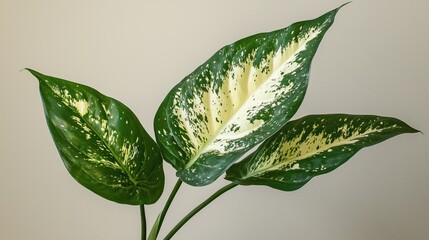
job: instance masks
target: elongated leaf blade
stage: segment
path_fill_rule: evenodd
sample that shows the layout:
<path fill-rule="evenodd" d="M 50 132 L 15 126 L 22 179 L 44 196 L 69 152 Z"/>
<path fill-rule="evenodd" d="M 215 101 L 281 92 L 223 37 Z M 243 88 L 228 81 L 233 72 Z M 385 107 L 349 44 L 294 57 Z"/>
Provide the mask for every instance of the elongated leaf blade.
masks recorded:
<path fill-rule="evenodd" d="M 161 220 L 161 214 L 159 214 L 155 221 L 151 230 L 148 236 L 147 240 L 156 240 L 157 235 L 158 236 L 160 220 Z"/>
<path fill-rule="evenodd" d="M 277 31 L 259 34 L 240 40 L 221 49 L 172 89 L 160 106 L 155 118 L 155 134 L 165 159 L 177 169 L 177 175 L 186 183 L 197 186 L 209 184 L 219 177 L 230 166 L 247 151 L 279 130 L 295 113 L 302 102 L 308 83 L 310 65 L 318 46 L 326 32 L 332 24 L 338 8 L 316 19 L 297 23 Z"/>
<path fill-rule="evenodd" d="M 242 161 L 232 166 L 227 172 L 226 179 L 233 181 L 242 185 L 266 185 L 281 190 L 290 191 L 298 189 L 315 176 L 332 171 L 344 163 L 361 149 L 381 142 L 398 134 L 419 132 L 396 118 L 366 115 L 331 114 L 333 115 L 311 115 L 288 123 L 277 133 L 261 145 L 256 152 Z"/>
<path fill-rule="evenodd" d="M 148 204 L 154 203 L 160 196 L 163 190 L 164 180 L 161 155 L 156 144 L 144 129 L 138 119 L 130 109 L 120 102 L 104 95 L 92 88 L 58 78 L 47 76 L 33 70 L 28 69 L 39 81 L 40 90 L 47 122 L 54 141 L 62 159 L 68 171 L 79 183 L 95 193 L 107 199 L 120 203 L 135 205 Z"/>

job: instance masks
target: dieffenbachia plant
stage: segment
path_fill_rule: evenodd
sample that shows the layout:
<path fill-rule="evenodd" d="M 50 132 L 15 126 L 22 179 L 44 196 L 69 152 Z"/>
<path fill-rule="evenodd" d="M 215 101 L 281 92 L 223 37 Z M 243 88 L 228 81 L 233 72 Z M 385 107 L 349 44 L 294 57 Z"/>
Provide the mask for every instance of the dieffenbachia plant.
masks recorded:
<path fill-rule="evenodd" d="M 231 182 L 194 209 L 173 228 L 164 239 L 169 239 L 195 214 L 220 195 L 238 185 L 264 185 L 284 191 L 296 190 L 318 175 L 332 171 L 344 163 L 362 148 L 376 144 L 396 135 L 404 133 L 413 133 L 417 131 L 398 119 L 383 116 L 338 114 L 312 115 L 290 121 L 302 102 L 308 85 L 311 62 L 323 37 L 334 21 L 338 8 L 315 19 L 296 23 L 286 28 L 271 32 L 258 34 L 240 40 L 224 47 L 175 86 L 167 95 L 157 111 L 154 122 L 156 142 L 151 138 L 132 111 L 122 103 L 101 93 L 90 87 L 50 76 L 28 69 L 39 81 L 41 94 L 49 129 L 66 168 L 77 181 L 90 190 L 107 199 L 120 203 L 140 206 L 142 221 L 142 239 L 146 239 L 146 225 L 144 205 L 155 203 L 160 197 L 164 187 L 163 159 L 177 170 L 178 181 L 153 227 L 147 239 L 157 239 L 165 215 L 182 182 L 195 186 L 203 186 L 211 183 L 226 173 L 225 178 Z M 259 144 L 258 148 L 240 161 L 241 157 Z"/>

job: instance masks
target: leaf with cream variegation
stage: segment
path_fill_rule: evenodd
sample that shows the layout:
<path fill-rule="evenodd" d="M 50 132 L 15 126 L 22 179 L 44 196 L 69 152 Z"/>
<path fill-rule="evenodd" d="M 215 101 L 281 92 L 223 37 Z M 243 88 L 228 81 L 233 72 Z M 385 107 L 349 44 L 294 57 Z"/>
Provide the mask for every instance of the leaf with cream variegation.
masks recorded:
<path fill-rule="evenodd" d="M 33 70 L 28 69 L 39 81 L 41 94 L 45 111 L 46 119 L 54 141 L 67 169 L 76 180 L 88 189 L 105 198 L 120 203 L 135 205 L 155 203 L 162 193 L 164 185 L 164 175 L 162 167 L 162 159 L 158 148 L 156 144 L 144 129 L 138 119 L 130 109 L 120 102 L 112 98 L 108 97 L 89 87 L 61 79 L 44 75 Z"/>
<path fill-rule="evenodd" d="M 171 90 L 158 109 L 154 122 L 156 138 L 166 161 L 172 164 L 181 180 L 192 185 L 199 186 L 211 183 L 221 175 L 239 158 L 247 151 L 279 130 L 294 114 L 302 102 L 308 83 L 310 65 L 318 46 L 326 32 L 332 24 L 338 8 L 316 19 L 297 23 L 277 31 L 259 34 L 240 40 L 221 49 Z"/>
<path fill-rule="evenodd" d="M 367 115 L 330 114 L 332 115 L 311 115 L 288 123 L 277 133 L 266 141 L 251 155 L 242 161 L 234 165 L 228 170 L 225 178 L 242 185 L 266 185 L 280 190 L 291 191 L 301 187 L 315 176 L 330 172 L 344 163 L 361 149 L 381 142 L 399 134 L 419 132 L 396 118 Z"/>

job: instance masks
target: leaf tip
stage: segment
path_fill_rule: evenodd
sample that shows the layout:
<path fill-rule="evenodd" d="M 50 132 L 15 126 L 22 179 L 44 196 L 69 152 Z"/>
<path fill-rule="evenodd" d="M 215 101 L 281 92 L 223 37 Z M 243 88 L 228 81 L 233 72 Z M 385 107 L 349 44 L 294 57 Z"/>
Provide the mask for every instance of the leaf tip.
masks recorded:
<path fill-rule="evenodd" d="M 342 4 L 338 7 L 331 11 L 335 13 L 333 14 L 335 14 L 342 8 L 347 5 L 351 3 L 353 1 L 349 1 L 347 2 Z"/>
<path fill-rule="evenodd" d="M 419 133 L 423 135 L 425 134 L 421 131 L 417 129 L 411 128 L 413 127 L 409 127 L 413 130 L 412 131 L 411 133 Z"/>
<path fill-rule="evenodd" d="M 402 121 L 403 125 L 404 123 L 404 128 L 405 128 L 407 133 L 419 133 L 423 134 L 423 132 L 419 130 L 412 127 L 406 123 Z"/>
<path fill-rule="evenodd" d="M 24 71 L 28 71 L 29 72 L 39 80 L 41 80 L 41 77 L 44 75 L 42 74 L 41 73 L 34 70 L 30 68 L 23 68 L 25 69 L 21 69 L 20 72 Z"/>
<path fill-rule="evenodd" d="M 339 10 L 346 5 L 347 5 L 352 2 L 350 1 L 349 1 L 332 10 L 328 12 L 327 12 L 318 18 L 322 18 L 326 19 L 327 22 L 326 26 L 330 27 L 334 21 L 335 18 Z"/>
<path fill-rule="evenodd" d="M 331 14 L 332 12 L 335 16 L 337 12 L 345 6 L 351 3 L 353 1 L 348 1 L 350 2 L 347 2 L 341 5 L 330 12 Z"/>
<path fill-rule="evenodd" d="M 343 4 L 339 7 L 337 8 L 340 9 L 345 6 L 353 2 L 351 1 L 349 1 Z"/>

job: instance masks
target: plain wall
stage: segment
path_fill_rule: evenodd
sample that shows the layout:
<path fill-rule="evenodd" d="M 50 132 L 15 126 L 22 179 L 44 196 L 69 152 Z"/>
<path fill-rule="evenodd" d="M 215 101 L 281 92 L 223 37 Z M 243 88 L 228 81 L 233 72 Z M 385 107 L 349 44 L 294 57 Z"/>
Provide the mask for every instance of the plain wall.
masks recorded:
<path fill-rule="evenodd" d="M 46 125 L 36 79 L 20 69 L 30 67 L 47 74 L 68 79 L 91 86 L 125 103 L 137 114 L 145 128 L 153 135 L 152 121 L 159 104 L 170 89 L 221 47 L 246 36 L 285 27 L 296 21 L 314 18 L 342 4 L 344 0 L 311 1 L 307 0 L 288 0 L 148 1 L 78 0 L 70 1 L 48 0 L 0 0 L 0 239 L 9 240 L 140 239 L 139 207 L 116 204 L 101 198 L 82 187 L 69 176 L 58 155 Z M 333 26 L 325 37 L 313 62 L 311 80 L 305 100 L 295 117 L 316 113 L 340 113 L 373 114 L 397 117 L 426 134 L 401 135 L 376 146 L 362 150 L 354 158 L 332 173 L 317 177 L 297 192 L 283 192 L 265 187 L 237 187 L 218 199 L 194 218 L 178 232 L 174 239 L 191 240 L 239 239 L 348 240 L 427 240 L 429 236 L 429 87 L 427 74 L 429 69 L 429 2 L 425 0 L 357 0 L 340 11 Z M 165 220 L 161 237 L 190 210 L 227 182 L 221 179 L 208 187 L 196 188 L 184 185 L 178 194 Z M 147 208 L 149 225 L 155 219 L 176 180 L 174 168 L 165 163 L 167 181 L 163 196 L 158 203 Z"/>

